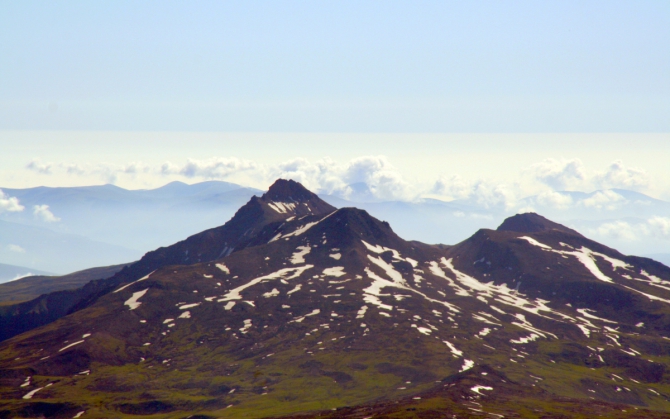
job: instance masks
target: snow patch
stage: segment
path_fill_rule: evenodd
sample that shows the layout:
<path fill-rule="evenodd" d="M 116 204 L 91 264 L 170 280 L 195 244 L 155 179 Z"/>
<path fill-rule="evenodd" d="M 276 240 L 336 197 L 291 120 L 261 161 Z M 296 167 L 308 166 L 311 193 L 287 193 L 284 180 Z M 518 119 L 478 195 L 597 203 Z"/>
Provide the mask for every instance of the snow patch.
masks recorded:
<path fill-rule="evenodd" d="M 252 321 L 251 319 L 247 319 L 245 320 L 244 321 L 244 325 L 243 327 L 239 329 L 241 333 L 246 334 L 248 330 L 252 325 Z"/>
<path fill-rule="evenodd" d="M 293 264 L 298 264 L 305 263 L 305 261 L 304 256 L 310 253 L 312 247 L 308 246 L 298 246 L 295 253 L 293 253 L 289 261 Z"/>
<path fill-rule="evenodd" d="M 221 263 L 218 263 L 214 265 L 226 274 L 230 274 L 230 270 L 229 269 L 225 264 Z"/>
<path fill-rule="evenodd" d="M 428 301 L 443 305 L 451 311 L 459 312 L 458 307 L 447 302 L 433 299 L 420 292 L 409 287 L 409 286 L 398 271 L 396 271 L 392 265 L 387 263 L 380 257 L 374 257 L 368 254 L 368 259 L 376 265 L 383 269 L 390 280 L 382 278 L 366 267 L 365 271 L 368 277 L 373 280 L 372 284 L 363 290 L 365 302 L 375 305 L 382 309 L 391 310 L 393 306 L 383 304 L 379 298 L 381 296 L 388 296 L 391 294 L 382 294 L 381 290 L 386 287 L 396 288 L 412 292 L 421 296 Z"/>
<path fill-rule="evenodd" d="M 415 328 L 421 333 L 428 336 L 429 335 L 432 333 L 431 329 L 423 327 L 417 326 L 416 324 L 412 324 L 412 328 Z"/>
<path fill-rule="evenodd" d="M 589 329 L 585 326 L 581 324 L 577 324 L 577 326 L 584 334 L 587 338 L 590 338 L 590 333 L 591 333 Z"/>
<path fill-rule="evenodd" d="M 479 332 L 478 335 L 478 336 L 482 337 L 488 335 L 491 331 L 491 329 L 487 328 L 485 328 Z"/>
<path fill-rule="evenodd" d="M 291 290 L 287 292 L 287 295 L 290 295 L 298 291 L 302 288 L 302 284 L 298 284 Z"/>
<path fill-rule="evenodd" d="M 361 307 L 357 313 L 356 318 L 359 319 L 363 318 L 368 308 L 369 307 L 365 305 Z"/>
<path fill-rule="evenodd" d="M 293 203 L 281 202 L 276 202 L 272 201 L 267 204 L 273 209 L 273 210 L 281 214 L 283 214 L 294 211 L 297 204 Z"/>
<path fill-rule="evenodd" d="M 463 354 L 463 352 L 457 349 L 454 345 L 449 342 L 445 340 L 445 341 L 442 342 L 445 343 L 448 347 L 452 353 L 453 356 L 456 357 L 461 357 Z"/>
<path fill-rule="evenodd" d="M 52 385 L 54 383 L 50 383 L 45 386 L 46 387 L 41 387 L 33 390 L 23 396 L 23 399 L 32 399 L 32 398 L 35 394 L 43 389 Z"/>
<path fill-rule="evenodd" d="M 632 266 L 620 260 L 613 258 L 601 253 L 595 252 L 583 246 L 579 249 L 574 249 L 571 251 L 556 250 L 529 237 L 528 236 L 518 237 L 527 241 L 533 245 L 552 252 L 575 257 L 593 276 L 602 281 L 612 283 L 613 280 L 601 272 L 596 263 L 596 256 L 606 261 L 611 264 L 613 270 L 615 271 L 619 268 L 630 270 Z"/>
<path fill-rule="evenodd" d="M 331 276 L 338 277 L 346 275 L 344 271 L 344 267 L 330 267 L 332 268 L 327 268 L 323 270 L 323 274 L 327 276 Z"/>
<path fill-rule="evenodd" d="M 148 290 L 148 288 L 143 290 L 133 293 L 132 297 L 125 301 L 124 304 L 125 305 L 129 306 L 129 310 L 133 310 L 137 308 L 142 304 L 138 301 L 141 297 L 145 295 Z"/>
<path fill-rule="evenodd" d="M 268 298 L 274 297 L 279 295 L 281 293 L 275 288 L 273 288 L 272 291 L 264 293 L 263 296 L 263 297 Z"/>
<path fill-rule="evenodd" d="M 494 388 L 487 386 L 477 385 L 473 387 L 470 390 L 478 394 L 482 395 L 483 394 L 479 391 L 483 390 L 492 391 L 493 389 Z"/>
<path fill-rule="evenodd" d="M 529 336 L 520 338 L 515 340 L 514 339 L 510 340 L 511 343 L 518 344 L 525 344 L 536 340 L 541 337 L 538 334 L 532 333 Z"/>
<path fill-rule="evenodd" d="M 313 316 L 320 314 L 320 309 L 314 309 L 311 313 L 305 314 L 307 315 L 297 317 L 290 321 L 289 323 L 295 322 L 298 323 L 302 322 L 306 317 Z"/>
<path fill-rule="evenodd" d="M 294 231 L 290 233 L 282 235 L 281 233 L 271 239 L 270 242 L 278 240 L 282 238 L 287 238 L 295 236 L 299 236 L 307 231 L 311 228 L 323 221 L 338 211 L 334 211 L 317 221 L 311 222 L 304 225 L 298 228 Z"/>
<path fill-rule="evenodd" d="M 463 372 L 470 369 L 474 366 L 474 361 L 467 359 L 466 360 L 465 358 L 464 363 L 460 371 L 458 372 Z"/>

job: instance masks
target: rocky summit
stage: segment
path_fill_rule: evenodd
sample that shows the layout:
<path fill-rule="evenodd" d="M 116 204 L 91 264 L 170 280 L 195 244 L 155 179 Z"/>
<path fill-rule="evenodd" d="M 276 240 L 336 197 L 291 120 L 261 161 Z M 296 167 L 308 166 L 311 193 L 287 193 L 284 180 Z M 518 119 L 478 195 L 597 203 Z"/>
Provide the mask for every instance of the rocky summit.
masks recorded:
<path fill-rule="evenodd" d="M 53 311 L 63 299 L 68 307 L 61 315 L 30 325 L 23 311 L 24 331 L 0 343 L 0 417 L 117 418 L 262 418 L 266 417 L 429 418 L 532 418 L 607 417 L 670 418 L 670 268 L 652 260 L 622 254 L 535 214 L 520 214 L 506 220 L 497 230 L 481 230 L 455 246 L 431 245 L 400 239 L 387 224 L 356 208 L 335 209 L 294 181 L 278 180 L 262 198 L 252 198 L 227 224 L 155 251 L 95 286 L 95 292 L 69 294 L 76 300 L 51 298 Z"/>

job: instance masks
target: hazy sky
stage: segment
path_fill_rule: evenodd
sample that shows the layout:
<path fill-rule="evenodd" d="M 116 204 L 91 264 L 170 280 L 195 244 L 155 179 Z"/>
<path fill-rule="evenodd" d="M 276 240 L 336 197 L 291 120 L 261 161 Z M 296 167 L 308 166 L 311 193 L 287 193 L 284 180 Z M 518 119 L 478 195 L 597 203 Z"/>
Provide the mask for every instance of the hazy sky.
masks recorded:
<path fill-rule="evenodd" d="M 40 130 L 334 132 L 670 132 L 670 1 L 657 1 L 382 1 L 113 1 L 22 1 L 0 1 L 0 129 Z"/>
<path fill-rule="evenodd" d="M 237 133 L 78 131 L 0 131 L 3 152 L 0 156 L 0 187 L 67 186 L 112 183 L 131 189 L 154 188 L 174 180 L 192 183 L 213 179 L 229 181 L 264 189 L 278 177 L 296 179 L 315 191 L 330 193 L 356 182 L 364 182 L 376 188 L 377 197 L 385 199 L 412 199 L 424 195 L 453 200 L 481 193 L 493 200 L 514 200 L 530 194 L 558 190 L 575 190 L 590 192 L 597 189 L 618 188 L 640 191 L 657 198 L 670 200 L 670 134 L 621 133 L 617 134 L 479 134 L 353 133 Z"/>
<path fill-rule="evenodd" d="M 374 1 L 256 1 L 106 1 L 0 1 L 0 188 L 114 183 L 127 188 L 153 188 L 175 179 L 190 183 L 217 178 L 265 189 L 275 177 L 291 177 L 319 191 L 331 192 L 356 181 L 369 183 L 380 198 L 407 199 L 428 195 L 451 199 L 478 193 L 500 199 L 551 190 L 583 190 L 618 187 L 670 198 L 670 2 L 568 1 Z"/>

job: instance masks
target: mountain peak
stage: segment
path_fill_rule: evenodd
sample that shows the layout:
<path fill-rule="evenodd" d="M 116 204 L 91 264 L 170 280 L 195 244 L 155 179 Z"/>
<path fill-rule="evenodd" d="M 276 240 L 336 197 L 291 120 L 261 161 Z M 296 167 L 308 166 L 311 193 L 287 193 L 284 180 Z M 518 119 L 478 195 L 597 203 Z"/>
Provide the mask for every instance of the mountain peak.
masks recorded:
<path fill-rule="evenodd" d="M 527 213 L 519 214 L 506 218 L 503 222 L 497 229 L 497 231 L 509 231 L 523 233 L 532 233 L 545 231 L 556 230 L 567 233 L 582 236 L 581 234 L 576 231 L 554 222 L 538 214 L 531 212 Z"/>
<path fill-rule="evenodd" d="M 263 199 L 277 201 L 305 201 L 317 198 L 315 194 L 311 192 L 298 182 L 291 180 L 281 179 L 277 179 L 270 187 L 268 191 L 262 196 Z"/>

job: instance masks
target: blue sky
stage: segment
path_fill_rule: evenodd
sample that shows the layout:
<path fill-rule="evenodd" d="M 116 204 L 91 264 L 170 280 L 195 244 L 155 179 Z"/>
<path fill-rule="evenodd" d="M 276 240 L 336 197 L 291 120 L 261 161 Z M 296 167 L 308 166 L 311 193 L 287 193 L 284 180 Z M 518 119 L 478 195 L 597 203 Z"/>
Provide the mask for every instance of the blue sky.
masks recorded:
<path fill-rule="evenodd" d="M 0 11 L 0 130 L 218 131 L 301 132 L 670 132 L 670 3 L 666 1 L 487 1 L 471 2 L 453 1 L 213 2 L 133 1 L 69 2 L 2 1 Z"/>

